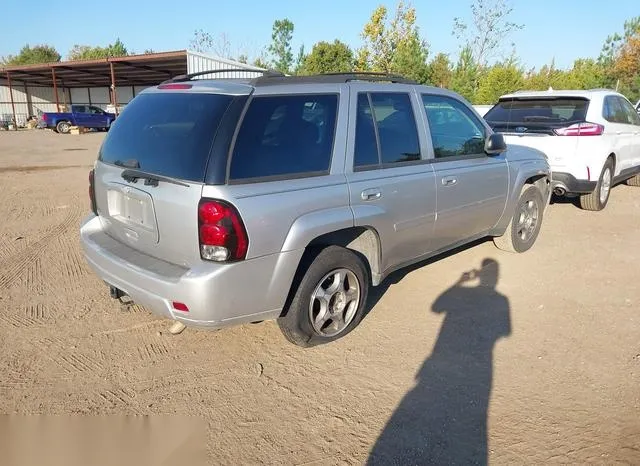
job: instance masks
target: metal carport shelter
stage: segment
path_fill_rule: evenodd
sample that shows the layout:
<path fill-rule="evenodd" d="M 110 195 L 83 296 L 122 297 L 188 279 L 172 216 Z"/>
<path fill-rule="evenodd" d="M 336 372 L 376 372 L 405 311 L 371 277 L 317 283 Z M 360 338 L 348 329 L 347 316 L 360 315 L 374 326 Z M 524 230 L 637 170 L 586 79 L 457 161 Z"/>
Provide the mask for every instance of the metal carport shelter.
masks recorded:
<path fill-rule="evenodd" d="M 186 50 L 118 57 L 93 60 L 58 62 L 32 65 L 12 66 L 0 68 L 0 120 L 3 113 L 12 113 L 14 122 L 18 122 L 17 115 L 34 115 L 33 107 L 41 111 L 60 111 L 61 104 L 110 104 L 117 109 L 119 104 L 128 102 L 143 88 L 155 85 L 167 79 L 180 74 L 209 70 L 230 69 L 242 69 L 248 71 L 219 74 L 215 77 L 228 78 L 254 77 L 260 68 L 215 56 Z M 108 97 L 108 102 L 103 98 L 92 99 L 91 89 L 100 96 Z M 26 106 L 26 112 L 16 112 L 16 105 Z M 99 88 L 106 92 L 96 92 Z M 118 98 L 118 93 L 122 93 L 122 98 Z"/>

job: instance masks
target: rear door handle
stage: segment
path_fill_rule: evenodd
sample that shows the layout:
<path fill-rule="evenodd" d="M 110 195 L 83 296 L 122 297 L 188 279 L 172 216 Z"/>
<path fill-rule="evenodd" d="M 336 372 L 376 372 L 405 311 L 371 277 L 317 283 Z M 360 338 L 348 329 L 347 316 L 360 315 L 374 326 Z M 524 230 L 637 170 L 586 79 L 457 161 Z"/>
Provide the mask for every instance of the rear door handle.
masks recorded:
<path fill-rule="evenodd" d="M 457 184 L 457 178 L 453 177 L 443 177 L 441 181 L 443 186 L 452 186 L 456 184 Z"/>
<path fill-rule="evenodd" d="M 365 201 L 370 201 L 379 199 L 382 197 L 382 193 L 380 189 L 378 188 L 371 188 L 373 189 L 368 189 L 361 192 L 361 199 Z"/>

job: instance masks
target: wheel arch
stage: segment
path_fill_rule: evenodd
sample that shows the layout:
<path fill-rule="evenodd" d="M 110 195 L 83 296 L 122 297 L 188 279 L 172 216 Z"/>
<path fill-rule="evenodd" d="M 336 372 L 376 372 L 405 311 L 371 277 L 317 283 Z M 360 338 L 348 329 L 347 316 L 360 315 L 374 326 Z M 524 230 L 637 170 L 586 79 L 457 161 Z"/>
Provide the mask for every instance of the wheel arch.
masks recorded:
<path fill-rule="evenodd" d="M 616 173 L 616 169 L 618 164 L 617 161 L 617 157 L 615 153 L 616 152 L 611 152 L 607 157 L 605 160 L 605 161 L 611 159 L 613 163 L 613 174 L 615 177 Z"/>
<path fill-rule="evenodd" d="M 520 164 L 518 167 L 509 190 L 509 195 L 501 218 L 490 233 L 490 236 L 501 236 L 505 233 L 516 205 L 520 197 L 523 186 L 532 185 L 536 186 L 540 189 L 547 205 L 550 198 L 551 192 L 551 173 L 548 164 L 543 163 L 539 160 L 531 160 Z"/>
<path fill-rule="evenodd" d="M 381 274 L 381 246 L 379 234 L 373 227 L 365 226 L 358 227 L 354 226 L 329 232 L 316 236 L 306 246 L 295 273 L 281 315 L 285 316 L 288 311 L 290 304 L 301 281 L 308 267 L 322 250 L 329 246 L 339 246 L 350 250 L 357 254 L 363 261 L 368 271 L 370 285 L 379 285 Z"/>

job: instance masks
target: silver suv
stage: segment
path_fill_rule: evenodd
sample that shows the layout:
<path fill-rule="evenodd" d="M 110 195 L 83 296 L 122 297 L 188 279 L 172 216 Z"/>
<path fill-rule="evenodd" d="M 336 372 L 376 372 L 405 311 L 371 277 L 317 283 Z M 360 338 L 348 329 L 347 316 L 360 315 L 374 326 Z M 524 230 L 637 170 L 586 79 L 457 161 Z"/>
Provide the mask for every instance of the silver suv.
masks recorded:
<path fill-rule="evenodd" d="M 182 76 L 140 93 L 123 111 L 104 140 L 94 169 L 90 173 L 90 195 L 93 213 L 81 225 L 81 240 L 89 266 L 110 286 L 112 297 L 127 296 L 155 313 L 191 326 L 214 328 L 276 318 L 285 336 L 296 345 L 309 346 L 337 339 L 355 328 L 363 317 L 369 287 L 378 285 L 393 271 L 480 238 L 491 236 L 499 248 L 517 252 L 527 251 L 537 238 L 550 194 L 550 170 L 544 154 L 532 149 L 506 145 L 501 135 L 495 134 L 464 99 L 446 90 L 422 86 L 394 75 L 350 74 L 291 77 L 268 73 L 251 80 L 195 79 L 197 75 Z"/>

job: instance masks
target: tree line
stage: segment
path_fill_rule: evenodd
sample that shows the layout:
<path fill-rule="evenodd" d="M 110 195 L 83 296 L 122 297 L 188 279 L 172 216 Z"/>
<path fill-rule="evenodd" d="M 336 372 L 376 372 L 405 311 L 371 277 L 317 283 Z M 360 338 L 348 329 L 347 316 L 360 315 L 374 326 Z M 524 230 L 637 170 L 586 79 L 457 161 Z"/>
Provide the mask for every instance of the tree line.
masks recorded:
<path fill-rule="evenodd" d="M 225 33 L 215 36 L 203 30 L 196 30 L 189 46 L 192 50 L 213 53 L 219 56 L 290 74 L 304 75 L 336 72 L 369 71 L 400 74 L 424 84 L 453 89 L 475 104 L 492 104 L 503 94 L 517 90 L 576 89 L 605 88 L 617 89 L 634 102 L 640 98 L 640 16 L 630 19 L 624 23 L 622 33 L 614 33 L 607 38 L 598 57 L 577 58 L 569 69 L 559 69 L 553 62 L 538 69 L 526 69 L 518 59 L 514 45 L 508 41 L 512 34 L 525 26 L 510 21 L 513 11 L 511 0 L 471 0 L 471 22 L 466 22 L 459 18 L 454 19 L 453 32 L 460 44 L 460 51 L 456 58 L 443 53 L 434 53 L 419 31 L 415 7 L 400 0 L 393 12 L 382 6 L 376 7 L 361 33 L 362 45 L 355 50 L 338 39 L 315 43 L 307 54 L 303 45 L 295 53 L 292 46 L 295 29 L 294 23 L 287 18 L 275 20 L 272 28 L 271 43 L 250 60 L 247 53 L 232 54 L 231 42 Z M 60 61 L 62 57 L 53 47 L 46 45 L 31 46 L 25 45 L 17 55 L 5 57 L 1 62 L 4 66 Z M 94 59 L 129 55 L 133 53 L 118 39 L 105 47 L 75 45 L 67 55 L 68 60 Z"/>
<path fill-rule="evenodd" d="M 0 65 L 5 66 L 13 66 L 59 62 L 62 58 L 61 54 L 52 46 L 48 45 L 39 45 L 31 46 L 27 44 L 21 48 L 17 55 L 10 55 L 0 59 Z M 78 44 L 74 45 L 67 55 L 66 60 L 82 60 L 99 59 L 125 56 L 134 54 L 134 52 L 128 50 L 122 41 L 118 38 L 115 42 L 104 47 L 98 46 L 80 45 Z M 148 50 L 143 53 L 152 53 L 152 50 Z"/>

